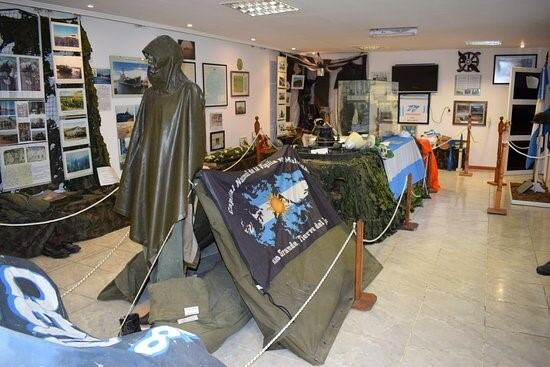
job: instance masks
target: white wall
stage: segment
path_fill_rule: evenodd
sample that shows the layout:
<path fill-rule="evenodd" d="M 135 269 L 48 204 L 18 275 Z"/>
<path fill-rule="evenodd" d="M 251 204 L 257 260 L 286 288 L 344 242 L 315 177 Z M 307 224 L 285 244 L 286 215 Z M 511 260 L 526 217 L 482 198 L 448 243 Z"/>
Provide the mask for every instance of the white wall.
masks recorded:
<path fill-rule="evenodd" d="M 228 107 L 206 107 L 207 148 L 210 149 L 209 138 L 209 114 L 213 112 L 222 112 L 226 143 L 226 147 L 236 146 L 239 142 L 239 137 L 246 136 L 250 143 L 253 130 L 254 117 L 258 115 L 265 131 L 269 132 L 270 116 L 270 79 L 269 66 L 270 60 L 277 59 L 274 51 L 226 41 L 189 34 L 168 31 L 94 18 L 82 17 L 81 22 L 88 35 L 93 50 L 91 63 L 91 67 L 102 68 L 109 68 L 109 56 L 123 56 L 142 57 L 141 50 L 152 40 L 159 35 L 166 34 L 176 39 L 182 39 L 195 41 L 196 51 L 196 76 L 197 84 L 202 88 L 202 62 L 226 64 L 228 72 Z M 123 97 L 112 97 L 112 111 L 101 112 L 102 123 L 101 130 L 110 154 L 112 167 L 119 170 L 119 158 L 115 114 L 115 105 L 138 104 L 141 98 Z M 248 71 L 250 75 L 250 96 L 234 98 L 230 97 L 230 71 L 237 70 L 237 58 L 242 58 L 244 64 L 243 71 Z M 247 113 L 243 115 L 235 115 L 235 100 L 246 100 Z"/>
<path fill-rule="evenodd" d="M 458 65 L 458 50 L 395 51 L 391 52 L 373 52 L 369 54 L 369 72 L 387 71 L 391 77 L 391 69 L 394 64 L 425 63 L 435 63 L 439 65 L 439 72 L 438 91 L 431 96 L 431 121 L 429 125 L 419 125 L 420 132 L 433 128 L 446 135 L 456 137 L 465 127 L 452 125 L 452 109 L 454 100 L 466 100 L 487 101 L 487 127 L 473 127 L 472 131 L 475 141 L 472 146 L 470 164 L 480 166 L 495 166 L 498 133 L 497 129 L 500 115 L 507 118 L 508 85 L 492 85 L 494 54 L 509 54 L 538 53 L 538 67 L 542 65 L 546 51 L 546 49 L 523 49 L 485 48 L 480 50 L 470 49 L 460 51 L 481 51 L 479 68 L 481 76 L 481 95 L 473 97 L 459 96 L 454 95 L 455 76 Z M 447 106 L 451 108 L 451 113 L 444 112 L 441 123 L 439 123 L 443 110 Z"/>

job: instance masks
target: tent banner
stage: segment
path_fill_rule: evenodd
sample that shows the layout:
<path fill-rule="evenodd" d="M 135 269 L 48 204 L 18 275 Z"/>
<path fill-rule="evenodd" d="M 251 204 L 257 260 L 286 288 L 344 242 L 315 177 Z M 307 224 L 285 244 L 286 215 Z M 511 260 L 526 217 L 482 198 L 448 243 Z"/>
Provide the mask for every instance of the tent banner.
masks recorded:
<path fill-rule="evenodd" d="M 7 256 L 0 256 L 0 351 L 0 366 L 42 366 L 46 367 L 63 366 L 171 366 L 178 367 L 205 366 L 212 367 L 223 366 L 220 362 L 209 354 L 198 337 L 183 330 L 166 326 L 154 327 L 146 331 L 103 340 L 95 338 L 80 329 L 69 321 L 56 286 L 46 274 L 30 261 Z"/>
<path fill-rule="evenodd" d="M 316 240 L 341 221 L 323 192 L 320 185 L 300 160 L 296 151 L 291 146 L 286 146 L 253 168 L 237 172 L 224 172 L 209 170 L 200 171 L 199 176 L 223 217 L 233 237 L 235 243 L 254 280 L 263 288 L 269 288 L 270 281 L 282 270 L 287 263 L 304 251 Z"/>

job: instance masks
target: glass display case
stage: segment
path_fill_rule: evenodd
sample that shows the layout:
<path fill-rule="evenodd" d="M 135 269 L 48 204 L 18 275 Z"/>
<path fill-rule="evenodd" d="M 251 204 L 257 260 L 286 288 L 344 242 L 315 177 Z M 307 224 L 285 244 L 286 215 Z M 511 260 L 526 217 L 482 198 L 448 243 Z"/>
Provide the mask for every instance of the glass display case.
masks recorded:
<path fill-rule="evenodd" d="M 358 81 L 339 81 L 338 88 L 337 129 L 340 135 L 348 135 L 352 132 L 376 134 L 378 136 L 385 136 L 399 133 L 398 132 L 397 120 L 398 116 L 398 83 L 373 80 L 362 80 Z"/>

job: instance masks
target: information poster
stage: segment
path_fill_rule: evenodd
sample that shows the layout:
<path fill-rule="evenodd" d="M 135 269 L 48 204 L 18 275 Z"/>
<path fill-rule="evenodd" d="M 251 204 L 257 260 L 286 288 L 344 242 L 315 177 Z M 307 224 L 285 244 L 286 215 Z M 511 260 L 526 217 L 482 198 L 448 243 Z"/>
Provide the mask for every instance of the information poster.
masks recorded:
<path fill-rule="evenodd" d="M 51 182 L 49 154 L 47 143 L 33 143 L 29 144 L 24 144 L 0 147 L 0 165 L 2 177 L 3 190 L 7 191 L 20 188 L 28 187 Z"/>

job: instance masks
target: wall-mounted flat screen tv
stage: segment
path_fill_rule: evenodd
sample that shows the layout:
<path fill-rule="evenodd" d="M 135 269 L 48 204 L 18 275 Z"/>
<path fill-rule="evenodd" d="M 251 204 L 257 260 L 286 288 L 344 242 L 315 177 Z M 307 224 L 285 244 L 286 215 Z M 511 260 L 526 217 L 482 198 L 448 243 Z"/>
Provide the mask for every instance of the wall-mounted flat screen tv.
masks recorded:
<path fill-rule="evenodd" d="M 404 92 L 436 92 L 438 89 L 438 64 L 400 64 L 392 66 L 392 82 L 399 82 L 399 91 Z"/>

